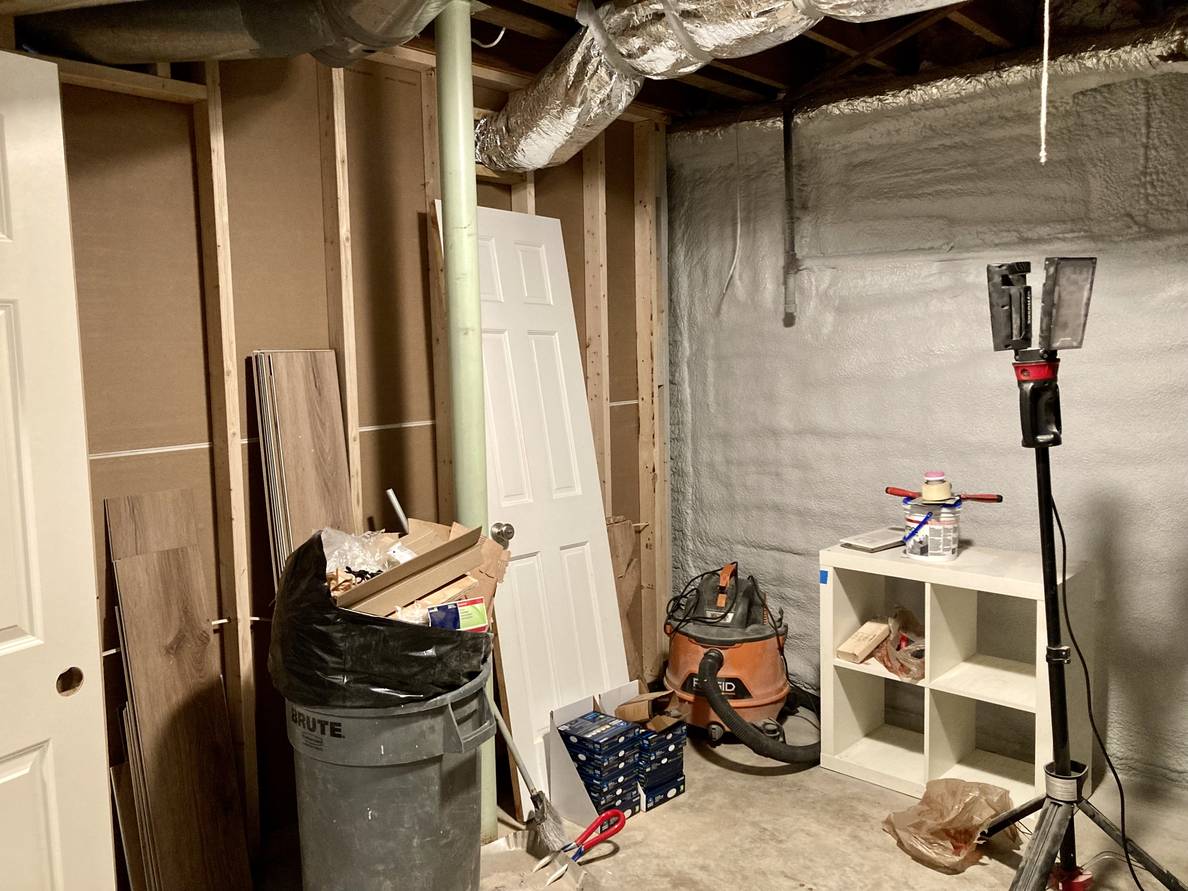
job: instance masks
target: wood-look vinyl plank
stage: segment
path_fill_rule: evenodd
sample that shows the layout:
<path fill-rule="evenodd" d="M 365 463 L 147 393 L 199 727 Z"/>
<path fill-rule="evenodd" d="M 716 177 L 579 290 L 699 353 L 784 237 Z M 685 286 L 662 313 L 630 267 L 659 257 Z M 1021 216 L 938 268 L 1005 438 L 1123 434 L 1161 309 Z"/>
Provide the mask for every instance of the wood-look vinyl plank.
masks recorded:
<path fill-rule="evenodd" d="M 193 546 L 125 557 L 115 563 L 125 661 L 147 796 L 148 815 L 155 841 L 161 889 L 250 889 L 251 881 L 240 796 L 238 791 L 229 719 L 221 679 L 211 653 L 215 646 L 209 617 L 203 614 L 205 582 L 197 549 Z"/>

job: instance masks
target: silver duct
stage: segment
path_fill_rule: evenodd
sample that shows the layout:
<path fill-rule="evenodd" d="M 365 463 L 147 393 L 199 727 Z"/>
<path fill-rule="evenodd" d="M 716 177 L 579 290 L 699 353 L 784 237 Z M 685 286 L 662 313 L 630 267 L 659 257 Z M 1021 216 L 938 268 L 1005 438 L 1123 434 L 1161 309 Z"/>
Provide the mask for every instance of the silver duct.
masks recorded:
<path fill-rule="evenodd" d="M 280 57 L 311 53 L 328 65 L 344 66 L 372 51 L 404 43 L 422 30 L 449 0 L 197 0 L 142 0 L 138 3 L 75 9 L 22 17 L 18 21 L 18 38 L 21 44 L 41 52 L 116 64 Z"/>
<path fill-rule="evenodd" d="M 850 21 L 870 21 L 948 5 L 953 0 L 641 0 L 620 9 L 609 3 L 596 11 L 591 0 L 581 0 L 577 18 L 586 26 L 528 86 L 512 95 L 503 111 L 476 124 L 476 152 L 479 161 L 495 170 L 528 171 L 564 163 L 620 115 L 635 98 L 645 78 L 668 79 L 691 73 L 712 59 L 747 56 L 786 42 L 815 26 L 826 15 Z"/>

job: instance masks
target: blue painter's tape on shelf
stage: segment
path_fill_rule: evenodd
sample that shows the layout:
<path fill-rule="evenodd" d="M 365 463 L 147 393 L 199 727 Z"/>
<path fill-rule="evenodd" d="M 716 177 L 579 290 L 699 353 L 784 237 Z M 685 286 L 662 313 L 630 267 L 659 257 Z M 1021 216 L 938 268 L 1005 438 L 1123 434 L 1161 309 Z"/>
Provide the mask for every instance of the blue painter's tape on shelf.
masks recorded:
<path fill-rule="evenodd" d="M 819 572 L 819 580 L 820 584 L 827 584 L 829 579 L 829 571 L 826 569 L 821 569 Z"/>

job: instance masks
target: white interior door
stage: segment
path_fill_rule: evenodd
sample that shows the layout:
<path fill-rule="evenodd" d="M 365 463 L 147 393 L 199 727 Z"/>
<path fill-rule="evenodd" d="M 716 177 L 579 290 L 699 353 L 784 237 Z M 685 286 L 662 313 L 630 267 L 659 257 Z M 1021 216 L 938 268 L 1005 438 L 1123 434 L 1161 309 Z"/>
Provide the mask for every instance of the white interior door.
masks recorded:
<path fill-rule="evenodd" d="M 495 607 L 510 727 L 536 782 L 547 783 L 544 736 L 549 730 L 550 711 L 629 680 L 560 223 L 554 219 L 480 208 L 478 223 L 486 404 L 489 521 L 514 524 L 510 564 Z"/>
<path fill-rule="evenodd" d="M 114 877 L 92 532 L 79 341 L 57 69 L 54 64 L 0 52 L 0 700 L 5 718 L 0 723 L 0 886 L 17 889 L 105 889 L 114 887 Z"/>

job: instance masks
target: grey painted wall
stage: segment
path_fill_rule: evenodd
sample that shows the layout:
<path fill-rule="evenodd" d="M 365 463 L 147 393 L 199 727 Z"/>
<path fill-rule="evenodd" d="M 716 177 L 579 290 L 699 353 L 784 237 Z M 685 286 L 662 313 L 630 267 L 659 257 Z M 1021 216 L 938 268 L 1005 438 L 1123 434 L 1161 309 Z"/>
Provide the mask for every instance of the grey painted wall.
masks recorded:
<path fill-rule="evenodd" d="M 1033 455 L 1020 447 L 1016 391 L 1008 356 L 990 351 L 985 263 L 1028 259 L 1041 270 L 1045 255 L 1097 255 L 1099 272 L 1085 349 L 1066 354 L 1061 373 L 1066 443 L 1053 453 L 1055 487 L 1074 558 L 1097 560 L 1103 581 L 1097 700 L 1122 767 L 1188 784 L 1188 349 L 1188 74 L 1167 73 L 1142 79 L 1064 78 L 1054 83 L 1049 164 L 1036 160 L 1038 93 L 1029 84 L 906 110 L 814 118 L 796 126 L 796 230 L 803 269 L 798 277 L 799 319 L 794 329 L 782 327 L 783 137 L 778 122 L 755 123 L 724 131 L 675 134 L 669 143 L 673 529 L 676 580 L 734 558 L 759 577 L 789 612 L 789 664 L 800 677 L 817 682 L 817 551 L 843 535 L 899 520 L 898 506 L 882 487 L 916 484 L 923 469 L 944 468 L 960 488 L 1005 493 L 1004 506 L 970 506 L 962 530 L 980 544 L 1017 549 L 1037 548 Z M 723 299 L 721 295 L 733 251 L 735 183 L 741 188 L 743 226 L 737 274 Z"/>

